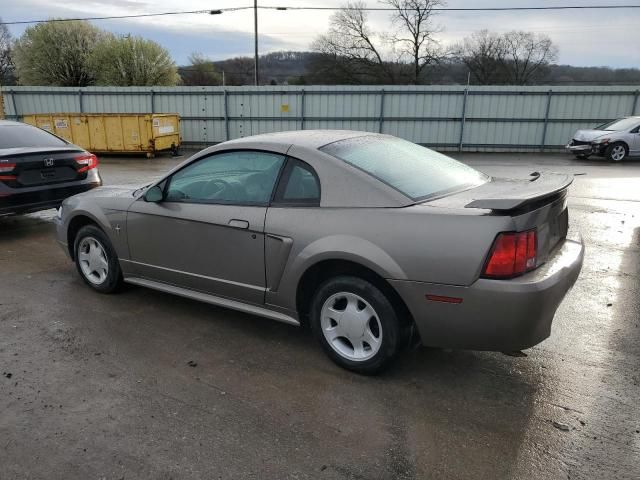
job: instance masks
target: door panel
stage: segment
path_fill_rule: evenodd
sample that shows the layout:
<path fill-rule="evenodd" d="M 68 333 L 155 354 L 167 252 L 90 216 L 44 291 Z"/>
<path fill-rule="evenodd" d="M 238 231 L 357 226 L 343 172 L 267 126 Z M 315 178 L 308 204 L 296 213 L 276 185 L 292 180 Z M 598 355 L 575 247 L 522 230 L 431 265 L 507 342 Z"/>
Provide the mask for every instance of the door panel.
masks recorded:
<path fill-rule="evenodd" d="M 264 247 L 264 223 L 268 204 L 285 157 L 276 153 L 246 150 L 235 150 L 218 153 L 195 160 L 161 182 L 163 195 L 162 201 L 156 203 L 138 199 L 128 211 L 127 228 L 131 260 L 137 274 L 147 278 L 224 297 L 260 304 L 264 302 L 265 282 Z"/>
<path fill-rule="evenodd" d="M 640 155 L 640 132 L 631 134 L 630 133 L 632 140 L 630 147 L 630 154 L 636 156 Z"/>
<path fill-rule="evenodd" d="M 263 303 L 265 286 L 264 261 L 264 221 L 267 207 L 205 204 L 174 203 L 170 202 L 152 203 L 139 200 L 129 210 L 127 221 L 128 240 L 133 268 L 137 275 L 183 287 L 230 298 L 256 303 Z"/>

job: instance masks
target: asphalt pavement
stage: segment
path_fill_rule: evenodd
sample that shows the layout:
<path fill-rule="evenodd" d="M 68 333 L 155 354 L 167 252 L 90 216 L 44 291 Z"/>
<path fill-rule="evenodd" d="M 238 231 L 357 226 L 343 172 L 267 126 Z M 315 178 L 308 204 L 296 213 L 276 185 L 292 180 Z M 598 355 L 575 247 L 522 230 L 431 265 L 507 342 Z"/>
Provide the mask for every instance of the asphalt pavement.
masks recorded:
<path fill-rule="evenodd" d="M 558 171 L 576 174 L 570 193 L 570 235 L 583 235 L 587 254 L 581 276 L 556 314 L 551 337 L 519 358 L 497 353 L 419 348 L 410 352 L 381 377 L 361 377 L 332 365 L 307 330 L 141 288 L 129 287 L 119 295 L 100 295 L 87 288 L 54 240 L 51 211 L 0 220 L 0 479 L 248 479 L 639 479 L 640 470 L 640 161 L 618 164 L 575 160 L 562 154 L 463 154 L 456 157 L 494 176 L 526 176 L 535 171 Z M 162 156 L 151 160 L 140 158 L 102 158 L 101 170 L 106 185 L 151 182 L 180 160 Z"/>

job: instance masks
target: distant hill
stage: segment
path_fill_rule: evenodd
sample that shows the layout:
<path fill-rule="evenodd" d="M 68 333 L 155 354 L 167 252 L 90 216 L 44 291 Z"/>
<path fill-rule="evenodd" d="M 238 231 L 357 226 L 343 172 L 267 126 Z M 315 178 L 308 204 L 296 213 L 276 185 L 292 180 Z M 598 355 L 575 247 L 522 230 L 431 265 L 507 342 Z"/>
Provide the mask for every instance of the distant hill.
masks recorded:
<path fill-rule="evenodd" d="M 315 84 L 324 85 L 347 84 L 380 84 L 380 80 L 373 78 L 355 80 L 327 67 L 326 59 L 320 53 L 304 51 L 282 51 L 262 55 L 259 60 L 260 74 L 260 83 L 277 85 L 296 84 Z M 640 85 L 640 69 L 617 69 L 606 67 L 578 67 L 567 65 L 550 65 L 544 75 L 535 84 L 548 85 Z M 221 84 L 223 71 L 225 85 L 253 85 L 254 61 L 253 57 L 236 57 L 224 60 L 211 62 L 210 68 L 220 74 L 220 80 L 211 80 L 211 84 Z M 468 72 L 464 64 L 454 59 L 426 70 L 422 84 L 434 84 L 445 85 L 466 84 Z M 183 66 L 178 68 L 185 85 L 197 84 L 202 85 L 203 80 L 194 81 L 191 66 Z"/>

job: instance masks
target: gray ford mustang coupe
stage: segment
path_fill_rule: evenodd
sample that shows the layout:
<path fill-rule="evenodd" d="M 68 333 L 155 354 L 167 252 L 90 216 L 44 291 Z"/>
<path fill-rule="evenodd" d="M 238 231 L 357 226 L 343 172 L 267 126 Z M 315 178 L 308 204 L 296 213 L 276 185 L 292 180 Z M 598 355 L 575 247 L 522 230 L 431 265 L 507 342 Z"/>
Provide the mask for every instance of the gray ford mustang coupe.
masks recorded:
<path fill-rule="evenodd" d="M 391 136 L 349 131 L 297 131 L 254 136 L 222 143 L 197 153 L 155 183 L 137 189 L 104 187 L 66 199 L 58 213 L 57 239 L 76 264 L 82 279 L 97 292 L 110 293 L 126 282 L 297 325 L 309 324 L 327 354 L 340 366 L 362 373 L 375 373 L 388 364 L 406 346 L 418 337 L 424 345 L 453 348 L 510 351 L 531 347 L 548 337 L 556 309 L 579 275 L 584 255 L 582 241 L 568 240 L 567 190 L 572 180 L 565 175 L 537 174 L 522 180 L 492 178 L 439 153 Z"/>

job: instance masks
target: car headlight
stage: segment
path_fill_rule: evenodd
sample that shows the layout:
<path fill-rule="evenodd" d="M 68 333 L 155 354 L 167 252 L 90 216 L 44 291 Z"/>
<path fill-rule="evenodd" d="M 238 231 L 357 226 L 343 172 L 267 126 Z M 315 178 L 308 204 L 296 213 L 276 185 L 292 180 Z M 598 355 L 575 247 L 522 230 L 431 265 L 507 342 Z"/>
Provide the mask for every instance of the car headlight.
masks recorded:
<path fill-rule="evenodd" d="M 592 141 L 593 144 L 599 144 L 608 143 L 611 139 L 607 137 L 603 138 L 600 138 L 593 140 Z"/>

